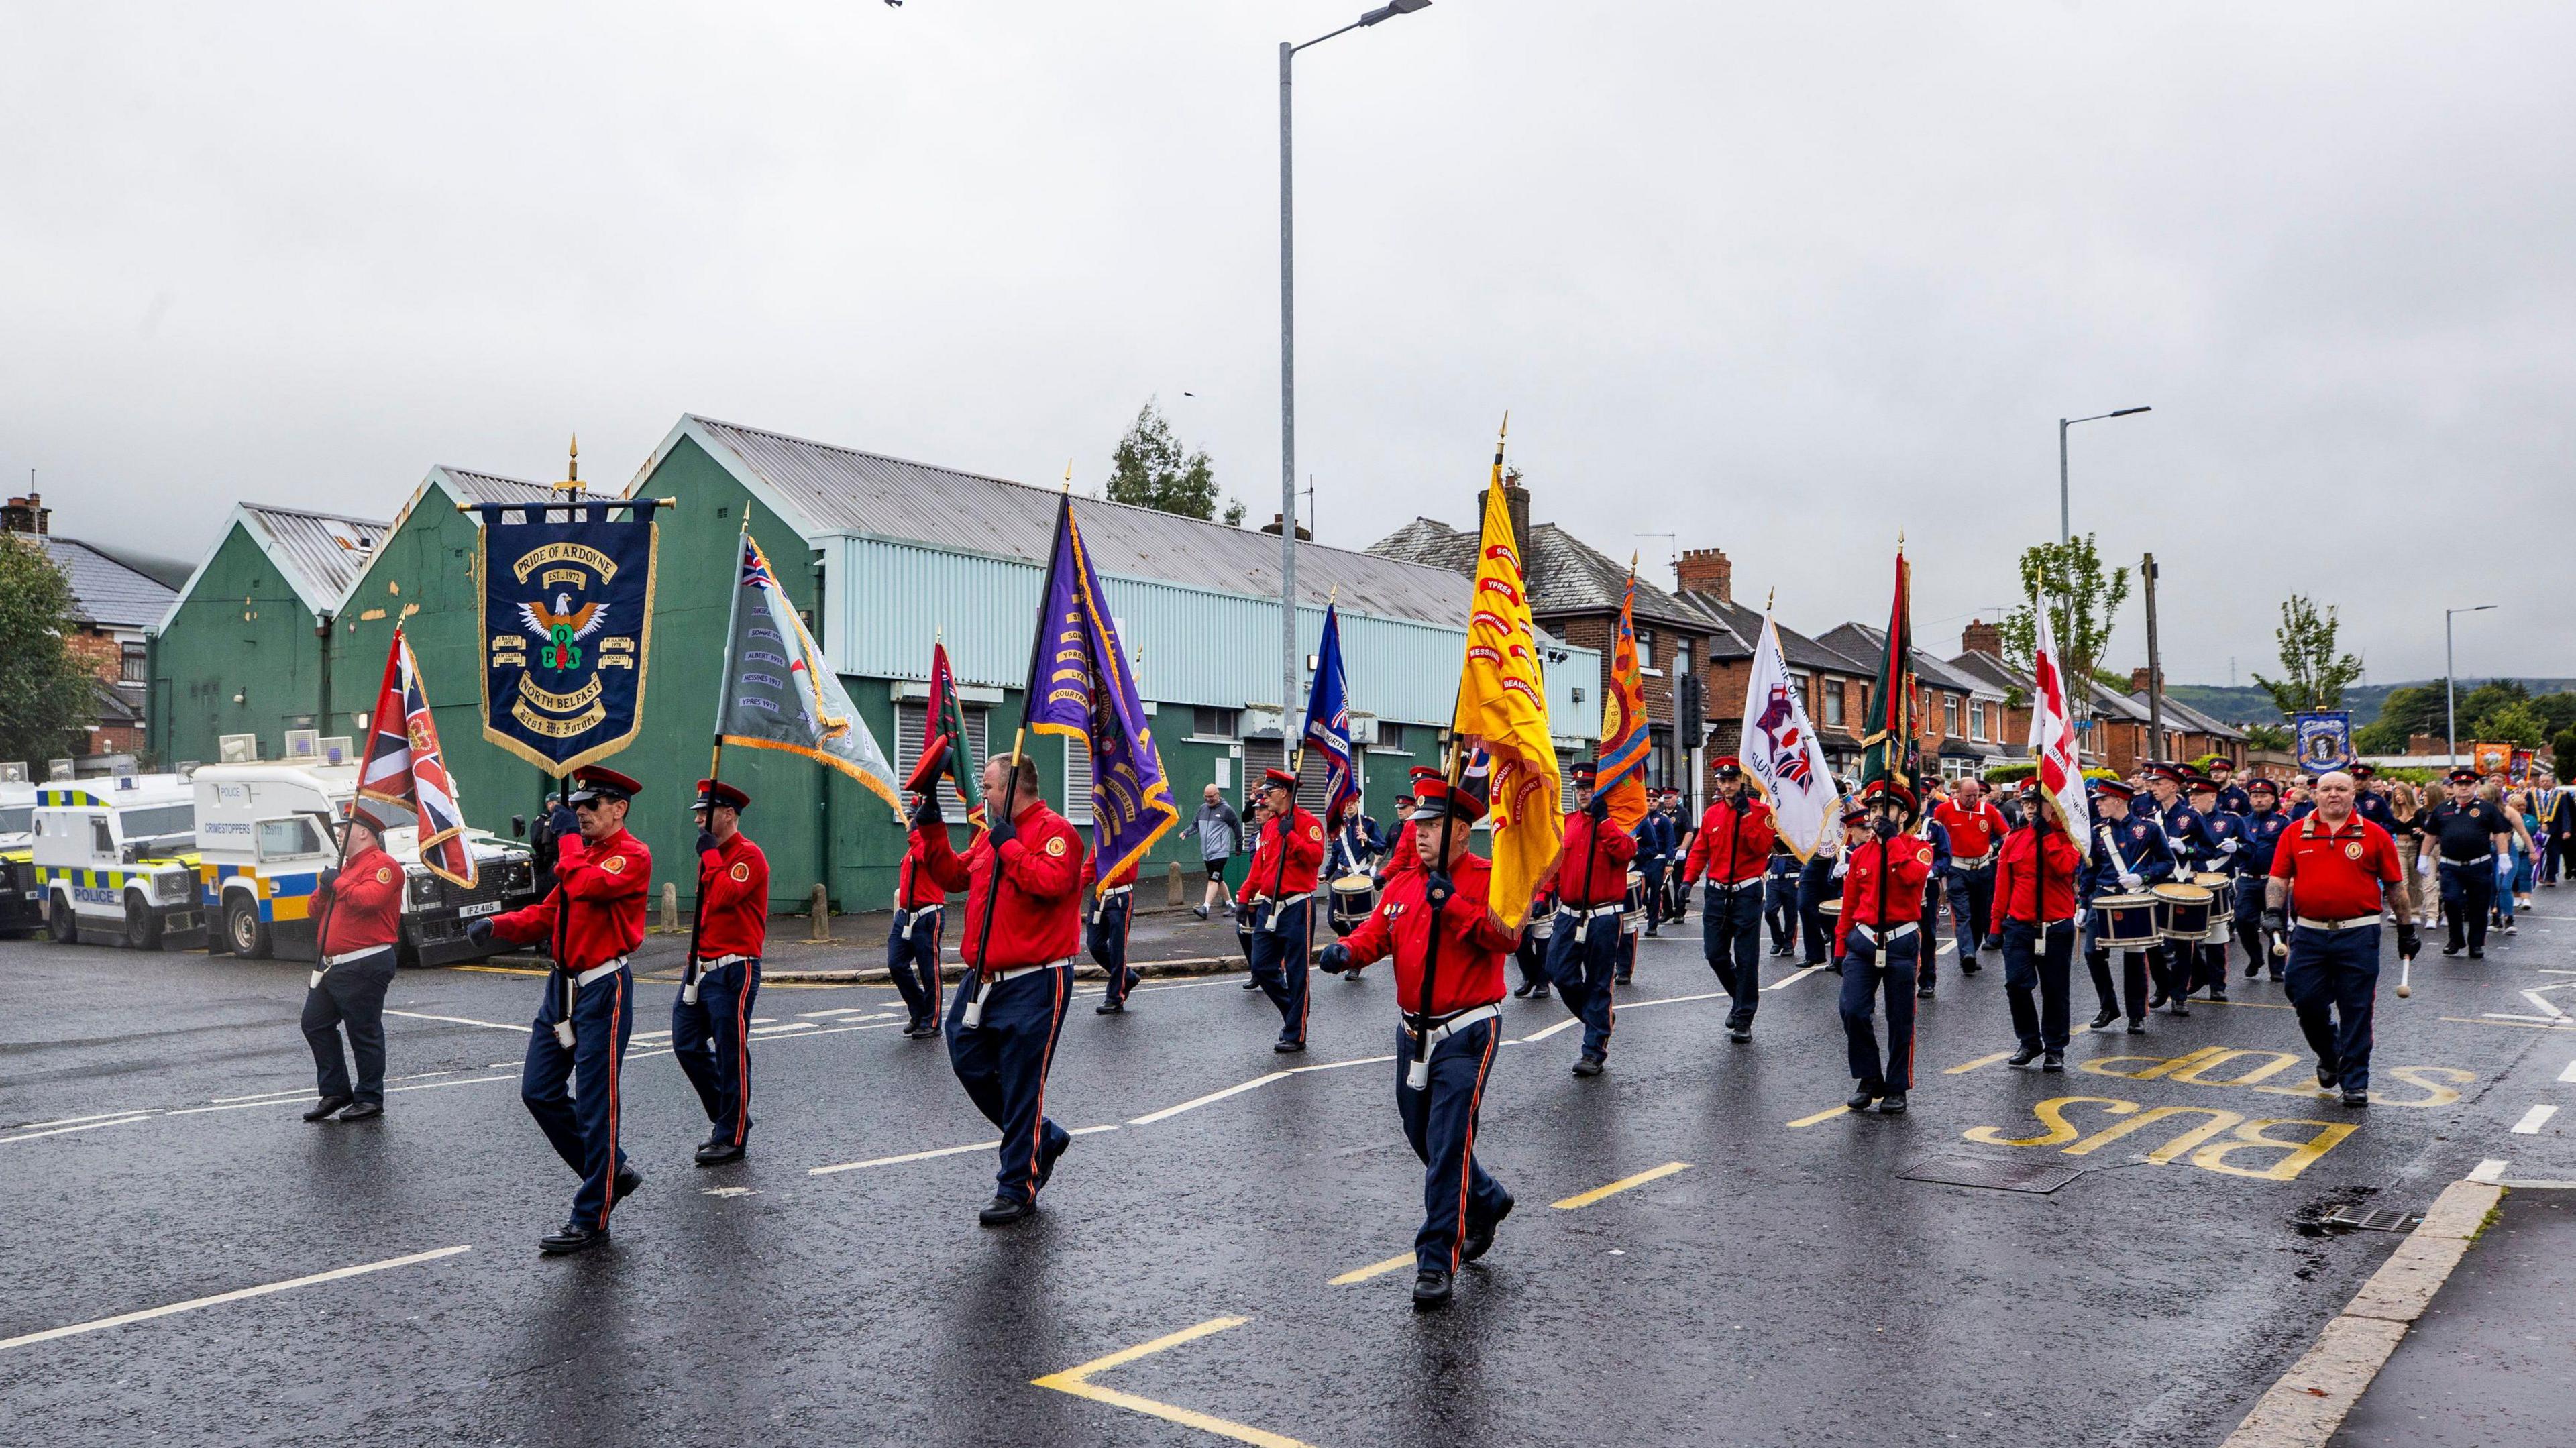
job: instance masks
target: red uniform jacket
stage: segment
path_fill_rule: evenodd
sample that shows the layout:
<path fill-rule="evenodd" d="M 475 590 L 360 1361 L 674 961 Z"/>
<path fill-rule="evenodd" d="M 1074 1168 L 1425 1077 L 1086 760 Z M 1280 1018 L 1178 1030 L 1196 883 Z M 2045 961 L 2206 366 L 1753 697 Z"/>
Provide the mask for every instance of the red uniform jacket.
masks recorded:
<path fill-rule="evenodd" d="M 1932 816 L 1947 832 L 1952 860 L 1963 865 L 1979 863 L 1985 859 L 1993 845 L 2005 836 L 2009 827 L 1999 810 L 1990 802 L 1981 800 L 1974 810 L 1965 808 L 1954 800 L 1944 800 L 1933 809 Z"/>
<path fill-rule="evenodd" d="M 493 933 L 514 943 L 554 942 L 558 911 L 568 897 L 571 903 L 564 928 L 562 967 L 580 973 L 635 951 L 644 938 L 651 871 L 650 850 L 622 829 L 597 845 L 579 836 L 566 836 L 557 845 L 556 888 L 536 904 L 494 918 Z"/>
<path fill-rule="evenodd" d="M 1685 863 L 1684 883 L 1697 882 L 1704 875 L 1716 883 L 1739 884 L 1763 878 L 1772 849 L 1778 837 L 1771 808 L 1748 791 L 1741 807 L 1721 799 L 1705 811 Z"/>
<path fill-rule="evenodd" d="M 895 908 L 901 910 L 919 910 L 946 903 L 948 892 L 925 863 L 926 846 L 923 831 L 916 830 L 908 838 L 906 851 L 900 866 Z M 945 829 L 942 825 L 941 832 L 944 839 Z"/>
<path fill-rule="evenodd" d="M 2007 832 L 2001 846 L 1995 898 L 1996 918 L 2035 924 L 2072 919 L 2076 906 L 2076 879 L 2085 859 L 2059 828 L 2039 830 L 2027 828 Z"/>
<path fill-rule="evenodd" d="M 1451 877 L 1455 892 L 1438 918 L 1441 939 L 1432 1015 L 1444 1015 L 1499 1001 L 1505 990 L 1504 959 L 1519 943 L 1512 934 L 1497 929 L 1488 917 L 1489 862 L 1471 853 L 1458 861 Z M 1424 898 L 1431 875 L 1419 868 L 1392 876 L 1373 914 L 1344 941 L 1354 968 L 1394 954 L 1400 1008 L 1409 1013 L 1421 1013 L 1421 975 L 1434 920 Z"/>
<path fill-rule="evenodd" d="M 1080 887 L 1085 850 L 1073 827 L 1040 800 L 1024 804 L 1015 821 L 1015 837 L 1001 849 L 1001 893 L 992 906 L 992 943 L 988 954 L 984 938 L 987 898 L 995 877 L 991 836 L 979 832 L 966 858 L 955 855 L 945 824 L 936 824 L 915 833 L 927 845 L 922 864 L 945 890 L 967 892 L 960 952 L 967 965 L 1000 971 L 1055 962 L 1074 955 L 1081 932 Z"/>
<path fill-rule="evenodd" d="M 1272 820 L 1262 826 L 1254 859 L 1238 895 L 1238 904 L 1248 904 L 1259 898 L 1280 899 L 1313 891 L 1325 851 L 1323 827 L 1315 815 L 1296 807 L 1286 821 Z M 1286 864 L 1282 870 L 1282 850 Z"/>
<path fill-rule="evenodd" d="M 1841 913 L 1836 928 L 1836 956 L 1846 953 L 1849 929 L 1856 922 L 1876 930 L 1918 923 L 1922 917 L 1922 893 L 1933 854 L 1931 843 L 1917 836 L 1902 834 L 1885 842 L 1873 837 L 1849 853 Z M 1885 895 L 1879 889 L 1882 857 L 1885 861 Z"/>
<path fill-rule="evenodd" d="M 739 831 L 728 842 L 700 856 L 698 887 L 701 900 L 697 952 L 702 960 L 729 955 L 761 956 L 764 952 L 769 873 L 764 852 Z"/>
<path fill-rule="evenodd" d="M 318 922 L 327 911 L 328 937 L 319 942 L 318 953 L 323 958 L 390 946 L 398 939 L 406 877 L 404 869 L 379 847 L 349 857 L 332 886 L 315 892 L 310 906 Z"/>
<path fill-rule="evenodd" d="M 1560 901 L 1569 908 L 1586 909 L 1624 901 L 1628 869 L 1637 852 L 1635 837 L 1609 820 L 1595 821 L 1589 814 L 1579 811 L 1565 817 L 1555 888 Z"/>

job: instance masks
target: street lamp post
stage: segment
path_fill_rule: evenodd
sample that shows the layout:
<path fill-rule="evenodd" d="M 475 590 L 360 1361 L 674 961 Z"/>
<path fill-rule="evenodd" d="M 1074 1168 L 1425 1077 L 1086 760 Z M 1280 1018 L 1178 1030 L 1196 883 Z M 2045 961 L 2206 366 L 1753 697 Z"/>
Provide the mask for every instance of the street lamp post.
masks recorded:
<path fill-rule="evenodd" d="M 2075 423 L 2146 413 L 2152 410 L 2150 406 L 2139 406 L 2086 417 L 2060 419 L 2061 545 L 2071 541 L 2071 516 L 2069 504 L 2067 431 Z"/>
<path fill-rule="evenodd" d="M 2492 604 L 2445 609 L 2446 758 L 2448 767 L 2457 767 L 2456 744 L 2456 708 L 2453 653 L 2453 618 L 2457 613 L 2483 611 L 2498 607 Z"/>
<path fill-rule="evenodd" d="M 1294 400 L 1293 271 L 1292 61 L 1296 52 L 1352 30 L 1427 8 L 1433 0 L 1389 0 L 1351 23 L 1300 45 L 1282 41 L 1279 46 L 1280 166 L 1280 340 L 1282 363 L 1281 586 L 1282 764 L 1285 768 L 1290 754 L 1291 716 L 1297 708 L 1300 679 L 1296 600 L 1296 543 L 1297 519 Z"/>

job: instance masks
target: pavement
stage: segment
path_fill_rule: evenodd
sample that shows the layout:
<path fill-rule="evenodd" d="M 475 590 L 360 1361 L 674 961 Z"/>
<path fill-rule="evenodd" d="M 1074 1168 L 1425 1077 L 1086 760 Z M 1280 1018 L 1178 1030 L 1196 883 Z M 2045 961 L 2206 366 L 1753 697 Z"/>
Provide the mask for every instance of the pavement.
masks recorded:
<path fill-rule="evenodd" d="M 1381 966 L 1353 984 L 1318 976 L 1307 1056 L 1274 1057 L 1275 1012 L 1225 974 L 1150 980 L 1122 1018 L 1073 1007 L 1054 1066 L 1047 1109 L 1079 1134 L 1031 1223 L 991 1232 L 973 1220 L 992 1185 L 992 1133 L 955 1085 L 939 1043 L 904 1040 L 895 992 L 876 984 L 772 985 L 759 998 L 751 1156 L 720 1169 L 690 1164 L 707 1123 L 662 1042 L 676 942 L 653 942 L 620 1100 L 625 1145 L 647 1177 L 601 1252 L 541 1260 L 534 1242 L 563 1218 L 573 1184 L 514 1096 L 538 980 L 513 964 L 404 973 L 391 993 L 388 1114 L 374 1123 L 305 1125 L 312 1069 L 296 1027 L 303 965 L 0 941 L 0 1201 L 13 1225 L 0 1264 L 0 1409 L 46 1444 L 1212 1443 L 2217 1444 L 2295 1363 L 2404 1239 L 2324 1225 L 2338 1207 L 2419 1211 L 2464 1176 L 2576 1178 L 2576 1140 L 2542 1106 L 2576 1098 L 2576 889 L 2549 890 L 2485 962 L 2419 960 L 2411 1000 L 2380 992 L 2373 1108 L 2350 1112 L 2320 1095 L 2279 985 L 2233 981 L 2236 1003 L 2153 1017 L 2146 1035 L 2078 1035 L 2063 1076 L 2013 1071 L 2000 967 L 1964 979 L 1943 954 L 1940 996 L 1922 1012 L 1912 1114 L 1851 1116 L 1832 974 L 1768 959 L 1755 1041 L 1731 1045 L 1696 930 L 1645 942 L 1601 1079 L 1570 1076 L 1579 1036 L 1556 1001 L 1509 1001 L 1478 1151 L 1520 1206 L 1445 1313 L 1414 1315 L 1406 1294 L 1422 1181 L 1393 1115 L 1394 991 Z M 2461 1371 L 2440 1311 L 2398 1353 L 2348 1430 L 2397 1433 Z M 1155 950 L 1175 961 L 1226 956 L 1230 925 L 1156 917 Z M 877 964 L 878 940 L 838 921 L 845 945 L 778 949 L 817 970 Z M 2562 1371 L 2523 1386 L 2562 1424 L 2576 1395 Z M 2506 1219 L 2545 1258 L 2558 1218 L 2516 1220 Z M 2047 1192 L 1954 1184 L 2074 1173 Z M 2461 1270 L 2524 1275 L 2484 1243 Z"/>

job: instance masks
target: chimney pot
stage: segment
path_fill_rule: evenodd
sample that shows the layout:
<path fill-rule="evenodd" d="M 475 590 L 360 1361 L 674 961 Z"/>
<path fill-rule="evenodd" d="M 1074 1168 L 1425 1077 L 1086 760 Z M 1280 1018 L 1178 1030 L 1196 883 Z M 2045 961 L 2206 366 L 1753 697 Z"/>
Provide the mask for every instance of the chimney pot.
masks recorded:
<path fill-rule="evenodd" d="M 1685 549 L 1674 567 L 1679 591 L 1711 594 L 1723 602 L 1732 602 L 1732 563 L 1721 548 Z"/>
<path fill-rule="evenodd" d="M 2144 693 L 2150 689 L 2150 671 L 2144 666 L 2134 667 L 2130 679 L 2130 688 L 2133 693 Z"/>
<path fill-rule="evenodd" d="M 1972 618 L 1971 623 L 1962 631 L 1962 652 L 1983 652 L 2000 658 L 2003 654 L 2002 632 L 1999 626 Z"/>

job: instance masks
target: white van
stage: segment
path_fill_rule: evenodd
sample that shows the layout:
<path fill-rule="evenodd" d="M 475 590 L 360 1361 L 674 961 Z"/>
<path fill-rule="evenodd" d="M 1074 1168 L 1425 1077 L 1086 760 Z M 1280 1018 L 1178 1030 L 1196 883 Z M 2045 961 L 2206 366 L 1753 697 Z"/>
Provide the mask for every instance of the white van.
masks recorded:
<path fill-rule="evenodd" d="M 42 926 L 44 893 L 37 885 L 32 858 L 33 818 L 37 789 L 33 784 L 0 779 L 0 938 L 31 932 Z"/>
<path fill-rule="evenodd" d="M 354 799 L 358 766 L 291 760 L 200 766 L 193 775 L 201 897 L 215 925 L 212 949 L 248 957 L 311 960 L 317 953 L 312 902 L 322 872 L 337 863 L 336 829 Z M 483 958 L 464 933 L 473 920 L 531 903 L 539 896 L 528 851 L 469 829 L 465 839 L 476 861 L 476 886 L 469 891 L 437 876 L 418 862 L 417 831 L 406 825 L 386 832 L 384 847 L 405 869 L 408 880 L 398 958 L 406 965 L 435 965 Z"/>
<path fill-rule="evenodd" d="M 36 786 L 31 861 L 50 936 L 66 944 L 84 937 L 118 940 L 135 949 L 158 949 L 168 936 L 193 934 L 205 928 L 195 848 L 195 795 L 188 782 L 176 775 L 138 775 Z"/>

